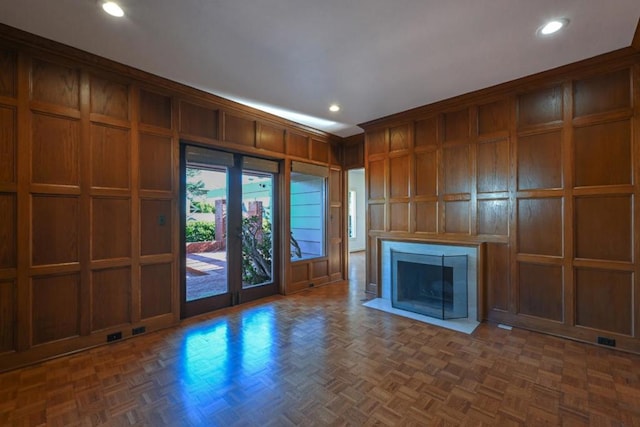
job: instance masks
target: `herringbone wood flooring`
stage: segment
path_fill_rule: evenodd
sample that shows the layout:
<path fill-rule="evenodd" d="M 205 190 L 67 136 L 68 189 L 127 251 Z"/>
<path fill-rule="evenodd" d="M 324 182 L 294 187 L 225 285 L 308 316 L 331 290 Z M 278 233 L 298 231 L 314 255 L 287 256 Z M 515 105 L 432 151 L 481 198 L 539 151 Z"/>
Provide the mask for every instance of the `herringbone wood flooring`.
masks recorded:
<path fill-rule="evenodd" d="M 414 425 L 469 425 L 512 426 L 555 425 L 640 426 L 640 357 L 520 330 L 507 331 L 484 323 L 470 336 L 362 307 L 363 294 L 358 283 L 325 286 L 288 297 L 274 297 L 247 305 L 223 310 L 184 322 L 182 326 L 106 346 L 0 375 L 0 424 L 23 426 L 123 426 L 136 425 L 165 426 Z"/>

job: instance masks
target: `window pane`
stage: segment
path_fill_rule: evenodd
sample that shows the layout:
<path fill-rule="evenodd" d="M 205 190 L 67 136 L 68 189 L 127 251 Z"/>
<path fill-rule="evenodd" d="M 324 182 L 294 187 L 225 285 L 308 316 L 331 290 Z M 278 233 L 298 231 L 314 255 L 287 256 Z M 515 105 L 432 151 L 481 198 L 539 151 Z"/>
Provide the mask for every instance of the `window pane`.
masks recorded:
<path fill-rule="evenodd" d="M 326 179 L 322 177 L 295 172 L 291 172 L 290 198 L 291 218 L 291 256 L 292 261 L 298 260 L 325 256 L 325 193 Z"/>

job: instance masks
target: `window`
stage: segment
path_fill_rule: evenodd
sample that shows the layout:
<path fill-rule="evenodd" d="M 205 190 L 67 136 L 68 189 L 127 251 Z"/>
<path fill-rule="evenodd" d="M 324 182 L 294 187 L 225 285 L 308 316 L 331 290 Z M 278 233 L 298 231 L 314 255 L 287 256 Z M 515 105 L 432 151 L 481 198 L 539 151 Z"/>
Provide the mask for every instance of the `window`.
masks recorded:
<path fill-rule="evenodd" d="M 326 182 L 328 174 L 328 168 L 297 162 L 292 162 L 292 169 L 290 183 L 290 203 L 291 259 L 294 261 L 325 256 L 326 210 Z"/>

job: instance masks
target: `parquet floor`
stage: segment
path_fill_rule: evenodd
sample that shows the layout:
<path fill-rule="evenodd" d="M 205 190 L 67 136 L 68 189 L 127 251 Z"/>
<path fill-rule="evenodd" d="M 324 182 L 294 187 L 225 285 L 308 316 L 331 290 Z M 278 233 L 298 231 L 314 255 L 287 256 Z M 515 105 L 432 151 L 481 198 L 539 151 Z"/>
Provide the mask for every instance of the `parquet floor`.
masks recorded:
<path fill-rule="evenodd" d="M 287 297 L 275 297 L 188 320 L 179 327 L 150 334 L 0 375 L 0 425 L 33 426 L 43 425 L 56 426 L 233 426 L 414 425 L 525 426 L 547 425 L 640 426 L 640 357 L 520 330 L 507 331 L 484 323 L 470 336 L 363 307 L 360 283 L 330 285 Z"/>

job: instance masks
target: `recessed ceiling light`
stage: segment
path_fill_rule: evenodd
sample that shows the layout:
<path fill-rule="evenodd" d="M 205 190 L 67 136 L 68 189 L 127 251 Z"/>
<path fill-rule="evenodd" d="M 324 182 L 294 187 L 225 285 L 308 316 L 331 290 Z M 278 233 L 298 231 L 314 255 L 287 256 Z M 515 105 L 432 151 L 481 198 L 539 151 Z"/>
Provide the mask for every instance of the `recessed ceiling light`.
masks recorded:
<path fill-rule="evenodd" d="M 108 1 L 102 4 L 102 6 L 103 10 L 109 14 L 116 17 L 120 17 L 124 16 L 124 12 L 122 8 L 116 3 L 111 1 Z"/>
<path fill-rule="evenodd" d="M 332 112 L 336 112 L 340 111 L 341 107 L 337 104 L 332 104 L 329 106 L 329 110 Z"/>
<path fill-rule="evenodd" d="M 555 19 L 548 22 L 538 29 L 538 35 L 547 36 L 556 33 L 567 25 L 568 25 L 569 21 L 568 19 L 563 18 L 561 19 Z"/>

